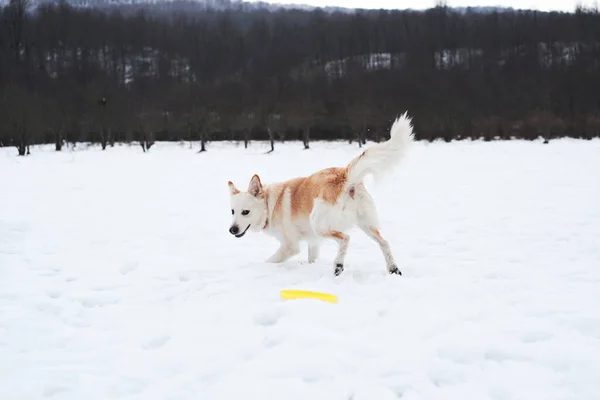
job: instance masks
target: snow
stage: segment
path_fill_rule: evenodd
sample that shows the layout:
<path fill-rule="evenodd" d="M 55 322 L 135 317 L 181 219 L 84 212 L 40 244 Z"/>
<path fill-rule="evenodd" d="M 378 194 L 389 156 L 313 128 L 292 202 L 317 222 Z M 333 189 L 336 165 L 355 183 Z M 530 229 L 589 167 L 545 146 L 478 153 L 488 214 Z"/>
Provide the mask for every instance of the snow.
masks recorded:
<path fill-rule="evenodd" d="M 343 165 L 362 150 L 346 143 L 314 143 L 309 151 L 297 143 L 276 144 L 276 152 L 266 155 L 267 145 L 252 143 L 249 149 L 227 143 L 211 143 L 206 153 L 198 154 L 187 145 L 158 143 L 146 154 L 137 146 L 119 146 L 102 151 L 94 146 L 56 153 L 49 147 L 34 147 L 30 157 L 16 157 L 16 148 L 0 148 L 0 392 L 10 400 L 183 399 L 419 399 L 578 400 L 597 399 L 600 383 L 600 141 L 560 140 L 544 144 L 540 141 L 420 143 L 384 186 L 367 182 L 378 205 L 384 231 L 404 276 L 388 276 L 379 247 L 358 230 L 352 231 L 344 274 L 333 277 L 334 243 L 326 243 L 316 264 L 306 264 L 306 251 L 281 266 L 263 262 L 277 247 L 276 240 L 260 233 L 237 239 L 228 234 L 230 215 L 227 180 L 244 189 L 255 171 L 266 182 L 302 175 L 330 165 Z M 338 295 L 338 304 L 309 300 L 281 300 L 280 289 L 320 290 Z"/>

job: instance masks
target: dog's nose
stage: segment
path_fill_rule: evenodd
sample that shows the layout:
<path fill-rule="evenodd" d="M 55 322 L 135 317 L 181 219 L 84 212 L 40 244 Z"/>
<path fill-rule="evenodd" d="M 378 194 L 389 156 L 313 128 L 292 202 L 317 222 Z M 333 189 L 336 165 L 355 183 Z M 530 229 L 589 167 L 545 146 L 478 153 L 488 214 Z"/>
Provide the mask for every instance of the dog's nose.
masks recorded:
<path fill-rule="evenodd" d="M 234 235 L 239 233 L 239 229 L 236 225 L 232 226 L 229 230 L 230 233 Z"/>

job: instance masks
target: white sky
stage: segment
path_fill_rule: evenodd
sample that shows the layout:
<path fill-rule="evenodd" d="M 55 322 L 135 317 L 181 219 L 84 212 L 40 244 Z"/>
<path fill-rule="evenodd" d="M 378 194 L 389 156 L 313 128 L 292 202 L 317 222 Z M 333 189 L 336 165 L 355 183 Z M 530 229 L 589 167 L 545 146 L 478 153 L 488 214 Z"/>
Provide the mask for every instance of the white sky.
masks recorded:
<path fill-rule="evenodd" d="M 512 7 L 518 9 L 535 9 L 543 11 L 553 10 L 573 12 L 578 4 L 591 5 L 599 0 L 446 0 L 448 6 L 456 7 L 479 6 L 493 6 Z M 404 0 L 400 1 L 396 0 L 262 0 L 269 3 L 302 4 L 316 6 L 335 6 L 351 8 L 376 9 L 382 8 L 387 9 L 404 9 L 408 8 L 415 9 L 425 9 L 435 6 L 435 0 Z"/>

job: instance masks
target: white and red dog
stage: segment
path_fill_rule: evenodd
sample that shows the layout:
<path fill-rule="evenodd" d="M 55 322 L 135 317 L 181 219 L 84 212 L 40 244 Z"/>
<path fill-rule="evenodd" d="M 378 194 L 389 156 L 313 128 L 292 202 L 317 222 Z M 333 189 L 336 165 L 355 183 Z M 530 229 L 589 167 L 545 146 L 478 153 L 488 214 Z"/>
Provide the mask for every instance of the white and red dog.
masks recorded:
<path fill-rule="evenodd" d="M 372 146 L 355 158 L 346 167 L 334 167 L 321 170 L 307 177 L 300 177 L 277 183 L 263 185 L 258 175 L 254 174 L 245 193 L 238 190 L 232 182 L 228 182 L 230 193 L 233 222 L 229 232 L 239 239 L 249 230 L 257 232 L 262 231 L 275 237 L 280 243 L 280 248 L 266 261 L 277 263 L 284 261 L 300 252 L 299 243 L 302 239 L 308 242 L 308 262 L 312 263 L 318 258 L 320 239 L 329 238 L 335 240 L 339 246 L 334 263 L 335 276 L 339 275 L 344 269 L 344 261 L 350 238 L 345 232 L 356 225 L 378 244 L 383 252 L 389 273 L 401 275 L 393 257 L 389 244 L 380 232 L 378 215 L 372 198 L 365 188 L 363 180 L 366 175 L 372 174 L 377 181 L 401 160 L 414 140 L 412 121 L 405 112 L 393 122 L 390 132 L 390 139 Z"/>

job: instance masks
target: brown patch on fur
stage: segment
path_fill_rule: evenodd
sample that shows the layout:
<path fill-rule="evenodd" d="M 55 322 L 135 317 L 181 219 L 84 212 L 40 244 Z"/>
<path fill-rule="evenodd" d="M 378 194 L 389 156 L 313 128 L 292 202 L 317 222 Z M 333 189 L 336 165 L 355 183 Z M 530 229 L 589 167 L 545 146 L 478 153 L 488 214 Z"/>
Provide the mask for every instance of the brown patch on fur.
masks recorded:
<path fill-rule="evenodd" d="M 286 181 L 282 183 L 270 186 L 267 193 L 265 193 L 265 199 L 268 201 L 270 198 L 270 194 L 273 193 L 274 201 L 272 212 L 272 219 L 274 224 L 281 223 L 284 217 L 282 210 L 283 204 L 283 197 L 287 183 Z"/>
<path fill-rule="evenodd" d="M 324 179 L 323 189 L 320 197 L 325 201 L 329 203 L 334 204 L 337 200 L 342 191 L 347 179 L 348 172 L 348 168 L 330 168 L 323 171 L 323 175 L 322 179 Z"/>
<path fill-rule="evenodd" d="M 348 171 L 355 163 L 356 161 L 345 167 L 333 167 L 320 170 L 306 177 L 297 177 L 286 181 L 273 184 L 268 186 L 267 193 L 261 193 L 268 199 L 270 194 L 274 196 L 270 199 L 274 202 L 272 212 L 273 218 L 282 219 L 283 217 L 282 209 L 284 196 L 288 189 L 290 192 L 290 209 L 292 218 L 302 217 L 306 219 L 312 211 L 315 199 L 318 198 L 330 204 L 335 204 L 340 196 L 347 181 Z M 361 158 L 365 153 L 363 153 L 357 159 Z"/>
<path fill-rule="evenodd" d="M 328 232 L 324 235 L 339 240 L 343 240 L 347 238 L 347 235 L 344 234 L 338 231 L 330 231 L 332 232 Z"/>
<path fill-rule="evenodd" d="M 268 185 L 266 191 L 262 189 L 262 184 L 259 177 L 255 174 L 251 182 L 255 179 L 261 189 L 257 195 L 257 197 L 266 199 L 273 202 L 270 212 L 275 223 L 275 219 L 280 220 L 284 217 L 282 212 L 283 200 L 286 191 L 290 190 L 290 211 L 292 219 L 299 217 L 306 218 L 312 211 L 315 199 L 318 198 L 329 204 L 335 204 L 338 200 L 347 182 L 349 172 L 357 163 L 360 159 L 366 156 L 367 150 L 366 150 L 356 157 L 345 167 L 333 167 L 320 170 L 306 177 L 298 177 L 281 182 Z M 349 192 L 350 198 L 355 199 L 356 190 L 364 185 L 360 182 L 351 188 Z"/>
<path fill-rule="evenodd" d="M 335 204 L 343 189 L 347 178 L 347 168 L 334 168 L 325 169 L 317 172 L 307 177 L 301 177 L 292 179 L 281 183 L 276 189 L 278 193 L 275 209 L 281 207 L 281 201 L 287 189 L 290 191 L 291 211 L 292 218 L 299 216 L 308 216 L 312 210 L 315 198 L 319 198 L 328 203 Z"/>
<path fill-rule="evenodd" d="M 381 234 L 379 230 L 377 228 L 371 227 L 370 226 L 370 231 L 372 232 L 376 239 L 380 240 L 378 241 L 383 241 L 384 239 Z"/>

